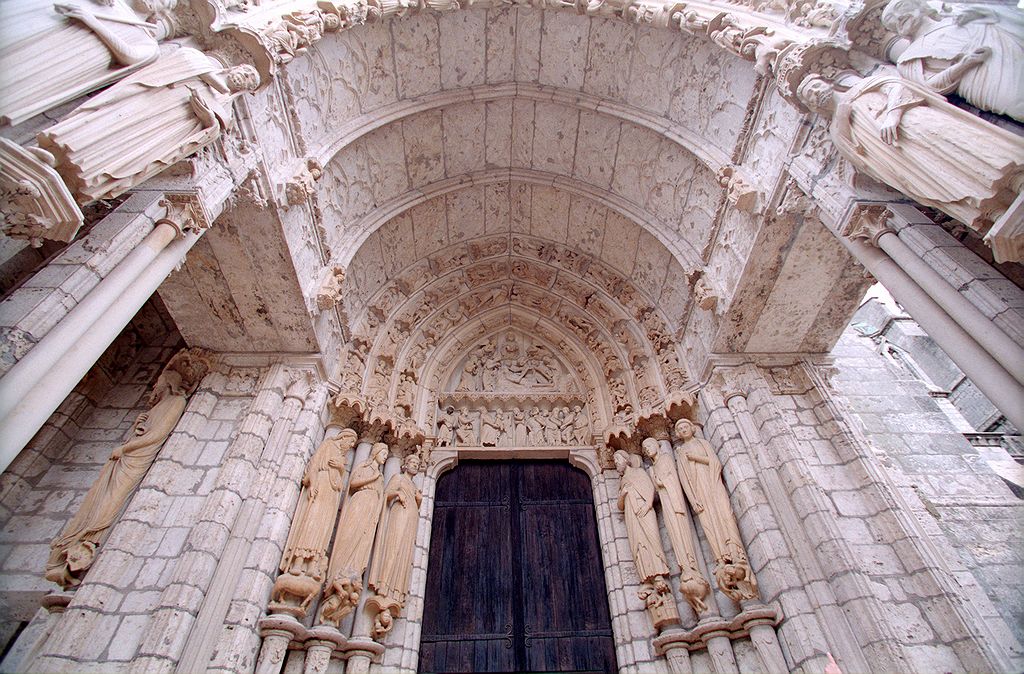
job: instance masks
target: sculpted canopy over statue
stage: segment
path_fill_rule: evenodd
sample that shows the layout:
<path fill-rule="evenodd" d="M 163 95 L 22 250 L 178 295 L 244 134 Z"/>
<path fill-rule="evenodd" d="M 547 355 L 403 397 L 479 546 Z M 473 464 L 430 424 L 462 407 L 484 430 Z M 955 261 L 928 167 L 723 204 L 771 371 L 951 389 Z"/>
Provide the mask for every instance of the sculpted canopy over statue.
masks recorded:
<path fill-rule="evenodd" d="M 311 458 L 302 481 L 303 487 L 292 523 L 280 566 L 283 575 L 278 577 L 272 593 L 272 611 L 291 613 L 303 618 L 309 605 L 320 589 L 327 569 L 327 550 L 342 496 L 346 472 L 347 454 L 355 445 L 358 435 L 351 429 L 344 429 L 338 436 L 324 440 Z"/>
<path fill-rule="evenodd" d="M 195 390 L 209 366 L 202 352 L 197 350 L 178 352 L 169 362 L 157 380 L 149 400 L 151 407 L 148 412 L 140 414 L 132 429 L 133 437 L 113 450 L 95 482 L 91 486 L 77 512 L 53 541 L 45 575 L 47 579 L 66 588 L 78 585 L 95 558 L 96 552 L 122 509 L 153 463 L 158 452 L 184 412 L 188 396 Z"/>
<path fill-rule="evenodd" d="M 35 115 L 116 81 L 157 58 L 159 51 L 156 34 L 162 37 L 166 30 L 139 20 L 133 12 L 119 2 L 92 2 L 88 0 L 76 0 L 76 4 L 54 3 L 50 0 L 5 0 L 0 11 L 0 25 L 4 26 L 0 39 L 0 123 L 18 124 Z"/>
<path fill-rule="evenodd" d="M 1024 139 L 954 106 L 926 87 L 893 75 L 879 75 L 858 80 L 845 91 L 817 76 L 810 76 L 801 83 L 797 95 L 809 108 L 832 118 L 831 136 L 839 151 L 859 170 L 891 186 L 922 204 L 935 207 L 982 233 L 1009 207 L 1024 182 Z"/>
<path fill-rule="evenodd" d="M 37 135 L 39 145 L 54 156 L 57 169 L 80 203 L 120 194 L 212 142 L 232 124 L 231 100 L 237 92 L 256 90 L 260 78 L 252 66 L 245 65 L 225 70 L 215 60 L 192 48 L 179 48 L 164 54 L 154 63 L 140 70 L 104 92 L 90 99 L 65 119 Z"/>
<path fill-rule="evenodd" d="M 385 507 L 380 526 L 380 534 L 369 576 L 369 586 L 375 593 L 367 602 L 377 613 L 373 635 L 378 638 L 389 631 L 405 604 L 409 588 L 409 578 L 412 567 L 422 494 L 411 479 L 420 470 L 420 457 L 414 453 L 406 457 L 401 471 L 389 480 L 385 493 Z"/>
<path fill-rule="evenodd" d="M 328 572 L 329 583 L 324 592 L 325 599 L 320 611 L 322 621 L 337 626 L 341 619 L 356 606 L 362 587 L 361 579 L 368 564 L 381 511 L 383 495 L 383 480 L 381 469 L 389 454 L 388 446 L 383 443 L 375 443 L 372 448 L 369 457 L 354 468 L 351 474 L 348 490 L 349 496 L 345 502 L 338 521 Z"/>
<path fill-rule="evenodd" d="M 909 44 L 898 44 L 891 53 L 900 75 L 941 94 L 956 93 L 978 108 L 1007 115 L 1024 122 L 1024 98 L 1021 94 L 1021 87 L 1024 82 L 1024 14 L 1013 8 L 994 5 L 972 5 L 962 9 L 955 15 L 942 17 L 923 0 L 892 0 L 882 14 L 882 25 L 909 40 Z"/>
<path fill-rule="evenodd" d="M 696 426 L 685 418 L 676 422 L 675 431 L 678 438 L 682 441 L 675 450 L 679 478 L 685 493 L 700 522 L 715 560 L 715 576 L 719 586 L 725 594 L 737 602 L 743 599 L 754 599 L 757 595 L 757 584 L 748 560 L 722 477 L 722 466 L 710 444 L 702 438 L 695 436 Z"/>
<path fill-rule="evenodd" d="M 653 438 L 646 438 L 642 444 L 643 453 L 652 461 L 651 475 L 658 492 L 664 521 L 680 572 L 680 590 L 695 612 L 699 614 L 708 608 L 704 600 L 710 590 L 710 586 L 703 576 L 699 569 L 696 557 L 695 539 L 690 525 L 685 498 L 673 459 L 670 455 L 660 451 L 659 442 Z"/>

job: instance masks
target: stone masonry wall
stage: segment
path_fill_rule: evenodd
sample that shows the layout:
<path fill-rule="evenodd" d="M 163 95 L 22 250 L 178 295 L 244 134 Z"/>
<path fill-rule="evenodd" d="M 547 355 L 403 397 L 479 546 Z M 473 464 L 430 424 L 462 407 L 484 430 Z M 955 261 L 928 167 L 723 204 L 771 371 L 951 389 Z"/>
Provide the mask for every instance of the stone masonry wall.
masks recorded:
<path fill-rule="evenodd" d="M 3 605 L 1 644 L 20 624 L 30 620 L 39 607 L 40 598 L 54 587 L 42 578 L 51 540 L 75 512 L 113 447 L 123 440 L 139 413 L 146 409 L 146 397 L 167 360 L 181 347 L 180 337 L 158 302 L 147 303 L 78 386 L 0 478 L 0 599 Z"/>
<path fill-rule="evenodd" d="M 902 369 L 893 366 L 873 352 L 874 342 L 848 329 L 835 349 L 835 374 L 831 379 L 835 398 L 848 413 L 854 432 L 870 445 L 881 466 L 911 509 L 929 541 L 942 557 L 945 569 L 980 611 L 992 631 L 992 637 L 1005 645 L 1019 662 L 1024 655 L 1020 644 L 1024 637 L 1024 576 L 1020 573 L 1024 560 L 1024 502 L 1018 499 L 949 420 L 921 382 Z M 888 581 L 893 590 L 899 591 L 900 580 Z"/>
<path fill-rule="evenodd" d="M 259 368 L 221 368 L 210 373 L 190 399 L 184 415 L 99 551 L 98 557 L 47 641 L 32 666 L 48 671 L 124 671 L 137 655 L 141 638 L 155 618 L 168 585 L 175 579 L 175 571 L 191 557 L 187 543 L 201 524 L 200 514 L 224 464 L 224 455 L 237 436 L 240 423 L 252 403 L 262 372 Z M 50 469 L 56 478 L 68 479 L 78 499 L 91 484 L 110 451 L 120 442 L 141 407 L 100 409 L 94 415 L 99 430 L 88 444 L 77 442 L 69 452 L 72 471 L 62 463 Z M 41 577 L 49 542 L 78 506 L 73 495 L 52 518 L 29 517 L 30 527 L 49 527 L 35 535 L 31 572 L 38 595 L 52 588 Z M 111 394 L 122 397 L 132 393 L 135 402 L 149 390 L 149 382 L 135 386 L 121 385 Z M 22 669 L 30 663 L 4 662 L 5 671 Z M 27 645 L 19 640 L 12 655 L 23 655 Z M 43 499 L 50 503 L 54 498 L 48 481 Z M 22 639 L 27 641 L 39 635 L 29 627 Z M 73 463 L 88 460 L 88 466 Z M 153 367 L 153 378 L 161 370 Z"/>

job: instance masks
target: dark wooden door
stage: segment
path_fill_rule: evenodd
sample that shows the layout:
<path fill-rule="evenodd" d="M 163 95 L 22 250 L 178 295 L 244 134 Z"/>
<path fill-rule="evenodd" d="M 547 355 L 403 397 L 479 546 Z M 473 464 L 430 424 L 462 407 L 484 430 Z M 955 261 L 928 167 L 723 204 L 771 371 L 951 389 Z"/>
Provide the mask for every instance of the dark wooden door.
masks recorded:
<path fill-rule="evenodd" d="M 532 461 L 510 462 L 464 462 L 440 479 L 436 490 L 420 652 L 420 671 L 426 673 L 508 672 L 614 672 L 616 668 L 607 597 L 589 477 L 564 462 Z"/>

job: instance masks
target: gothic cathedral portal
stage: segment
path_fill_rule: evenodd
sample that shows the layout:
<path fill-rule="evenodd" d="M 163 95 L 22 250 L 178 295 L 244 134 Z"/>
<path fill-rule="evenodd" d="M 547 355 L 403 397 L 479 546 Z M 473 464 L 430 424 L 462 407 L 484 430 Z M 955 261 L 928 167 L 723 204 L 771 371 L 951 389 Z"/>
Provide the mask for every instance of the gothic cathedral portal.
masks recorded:
<path fill-rule="evenodd" d="M 464 462 L 438 481 L 424 607 L 419 671 L 434 673 L 481 672 L 610 672 L 617 671 L 604 575 L 599 546 L 591 486 L 586 474 L 561 461 Z"/>

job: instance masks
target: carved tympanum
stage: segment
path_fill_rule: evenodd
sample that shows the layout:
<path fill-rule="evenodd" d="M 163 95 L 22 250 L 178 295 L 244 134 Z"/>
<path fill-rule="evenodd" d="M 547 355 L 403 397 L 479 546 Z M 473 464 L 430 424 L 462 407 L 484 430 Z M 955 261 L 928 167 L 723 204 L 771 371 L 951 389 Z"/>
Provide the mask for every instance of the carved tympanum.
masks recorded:
<path fill-rule="evenodd" d="M 369 587 L 374 593 L 367 601 L 367 605 L 377 614 L 373 631 L 374 637 L 379 639 L 390 630 L 405 604 L 409 589 L 409 582 L 419 518 L 419 510 L 422 500 L 422 493 L 415 485 L 412 479 L 420 469 L 420 457 L 414 453 L 405 458 L 401 471 L 390 479 L 385 490 L 385 506 L 380 525 L 380 533 L 369 575 Z"/>
<path fill-rule="evenodd" d="M 352 471 L 348 489 L 349 495 L 343 506 L 338 522 L 328 570 L 328 584 L 324 591 L 324 600 L 320 609 L 321 622 L 337 625 L 357 604 L 362 588 L 362 576 L 368 564 L 381 511 L 383 495 L 383 479 L 381 469 L 389 454 L 388 446 L 383 443 L 375 443 L 372 448 L 369 457 L 357 465 Z"/>
<path fill-rule="evenodd" d="M 643 454 L 653 461 L 650 471 L 654 484 L 658 491 L 662 514 L 672 547 L 680 572 L 680 591 L 693 609 L 698 614 L 708 609 L 704 599 L 710 591 L 710 586 L 699 569 L 696 556 L 695 538 L 691 528 L 685 498 L 672 456 L 661 451 L 658 440 L 648 437 L 642 444 Z"/>
<path fill-rule="evenodd" d="M 338 436 L 324 440 L 311 458 L 302 481 L 303 486 L 280 565 L 281 574 L 274 584 L 270 608 L 272 612 L 290 614 L 301 619 L 320 590 L 327 568 L 327 551 L 334 522 L 341 502 L 346 474 L 347 454 L 355 445 L 357 434 L 353 429 L 344 429 Z"/>
<path fill-rule="evenodd" d="M 209 363 L 204 352 L 196 348 L 179 352 L 167 364 L 157 380 L 149 400 L 152 408 L 139 415 L 132 429 L 133 437 L 114 449 L 77 511 L 59 536 L 52 541 L 45 577 L 65 588 L 76 586 L 93 563 L 96 553 L 128 499 L 148 471 L 160 449 L 184 412 L 188 398 L 208 371 Z"/>
<path fill-rule="evenodd" d="M 618 498 L 618 508 L 622 511 L 633 558 L 642 586 L 639 595 L 645 602 L 656 628 L 661 629 L 668 625 L 678 623 L 679 618 L 667 580 L 670 572 L 662 546 L 656 513 L 654 509 L 655 485 L 643 467 L 639 456 L 620 450 L 614 454 L 615 465 L 620 476 Z"/>
<path fill-rule="evenodd" d="M 86 102 L 66 118 L 38 135 L 39 145 L 54 156 L 57 169 L 80 203 L 120 194 L 212 142 L 232 124 L 231 98 L 238 92 L 255 90 L 259 84 L 259 75 L 253 66 L 244 65 L 226 70 L 215 60 L 195 49 L 181 48 L 172 51 Z"/>
<path fill-rule="evenodd" d="M 675 449 L 678 474 L 684 492 L 701 525 L 715 560 L 714 574 L 718 585 L 724 593 L 735 601 L 757 598 L 757 584 L 746 554 L 722 476 L 722 466 L 709 442 L 696 436 L 696 426 L 686 418 L 676 421 L 675 432 L 681 442 Z"/>

